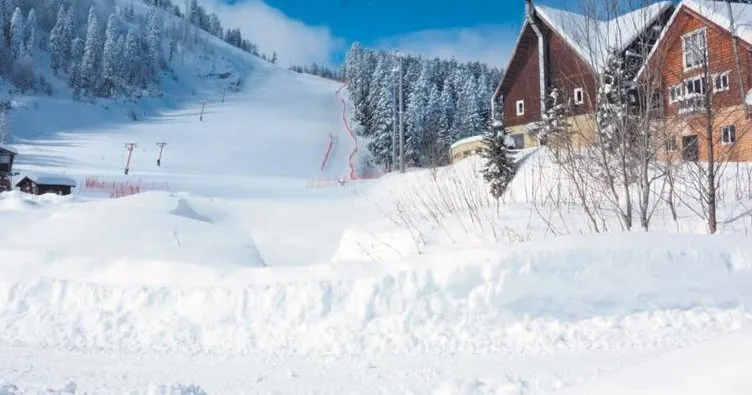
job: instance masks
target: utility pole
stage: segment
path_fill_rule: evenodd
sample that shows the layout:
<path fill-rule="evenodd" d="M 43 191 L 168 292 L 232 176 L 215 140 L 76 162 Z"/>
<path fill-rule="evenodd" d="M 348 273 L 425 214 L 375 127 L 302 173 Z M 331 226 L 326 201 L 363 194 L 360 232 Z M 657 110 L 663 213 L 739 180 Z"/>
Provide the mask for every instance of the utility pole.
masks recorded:
<path fill-rule="evenodd" d="M 226 102 L 225 101 L 225 96 L 227 88 L 225 88 L 223 89 L 222 98 L 222 103 Z"/>
<path fill-rule="evenodd" d="M 203 117 L 204 109 L 206 104 L 206 100 L 202 100 L 201 102 L 201 106 L 200 121 L 203 121 Z"/>
<path fill-rule="evenodd" d="M 132 153 L 137 144 L 133 143 L 127 143 L 126 142 L 125 147 L 128 151 L 128 153 L 127 162 L 125 167 L 124 174 L 127 175 L 129 174 L 130 163 L 132 158 Z"/>
<path fill-rule="evenodd" d="M 164 148 L 165 147 L 167 143 L 165 142 L 161 142 L 157 143 L 157 145 L 160 149 L 159 154 L 157 161 L 158 168 L 159 167 L 161 167 L 161 160 Z"/>
<path fill-rule="evenodd" d="M 403 91 L 402 63 L 402 58 L 401 53 L 397 52 L 398 61 L 399 93 L 399 140 L 400 172 L 405 174 L 404 142 L 404 130 Z"/>

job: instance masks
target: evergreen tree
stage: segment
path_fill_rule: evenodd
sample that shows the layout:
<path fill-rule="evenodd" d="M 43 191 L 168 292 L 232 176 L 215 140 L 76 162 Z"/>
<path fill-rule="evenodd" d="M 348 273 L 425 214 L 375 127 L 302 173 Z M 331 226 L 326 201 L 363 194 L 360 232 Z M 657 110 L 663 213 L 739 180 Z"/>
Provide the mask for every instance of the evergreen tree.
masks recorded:
<path fill-rule="evenodd" d="M 125 71 L 124 74 L 127 78 L 128 83 L 131 85 L 140 85 L 141 64 L 139 54 L 139 45 L 137 37 L 134 31 L 130 29 L 127 34 L 125 41 L 124 54 L 124 60 L 125 58 L 124 67 Z"/>
<path fill-rule="evenodd" d="M 568 125 L 566 121 L 569 110 L 567 104 L 563 102 L 560 91 L 555 87 L 546 99 L 546 109 L 543 113 L 542 119 L 538 123 L 535 134 L 536 138 L 543 144 L 547 144 L 550 138 L 568 138 Z"/>
<path fill-rule="evenodd" d="M 163 61 L 161 53 L 161 29 L 162 21 L 157 13 L 153 12 L 148 19 L 148 29 L 146 42 L 148 49 L 148 61 L 149 79 L 154 79 L 161 67 Z"/>
<path fill-rule="evenodd" d="M 93 5 L 90 9 L 87 27 L 87 32 L 83 56 L 80 65 L 79 73 L 81 78 L 82 88 L 89 91 L 93 91 L 99 84 L 99 73 L 101 61 L 102 42 L 99 29 L 99 23 Z"/>
<path fill-rule="evenodd" d="M 102 63 L 101 84 L 99 94 L 106 97 L 111 97 L 116 86 L 117 74 L 117 64 L 121 61 L 118 57 L 118 21 L 116 16 L 113 12 L 108 18 L 105 36 L 105 42 L 102 57 Z"/>
<path fill-rule="evenodd" d="M 27 16 L 26 29 L 26 35 L 25 39 L 26 47 L 27 52 L 31 54 L 34 49 L 36 45 L 36 39 L 37 19 L 36 12 L 33 7 L 29 12 Z"/>
<path fill-rule="evenodd" d="M 5 28 L 6 20 L 9 19 L 3 1 L 5 0 L 0 0 L 0 75 L 7 75 L 11 67 L 11 54 L 10 48 L 6 39 Z"/>
<path fill-rule="evenodd" d="M 428 84 L 430 71 L 427 62 L 421 64 L 421 71 L 417 80 L 413 85 L 408 99 L 406 123 L 406 157 L 410 159 L 413 164 L 417 164 L 421 163 L 421 153 L 429 138 L 427 126 L 429 97 L 429 86 Z"/>
<path fill-rule="evenodd" d="M 506 143 L 506 134 L 504 124 L 499 121 L 489 125 L 483 136 L 484 149 L 482 155 L 485 161 L 484 167 L 481 171 L 484 179 L 489 186 L 490 192 L 493 197 L 497 199 L 501 197 L 514 176 L 516 170 L 514 162 L 509 153 Z"/>
<path fill-rule="evenodd" d="M 62 49 L 62 62 L 64 70 L 67 71 L 70 64 L 74 61 L 80 61 L 80 57 L 76 55 L 73 46 L 74 41 L 78 38 L 77 31 L 76 33 L 77 27 L 75 19 L 75 15 L 74 6 L 71 6 L 68 10 L 66 14 L 62 30 L 62 39 L 60 40 Z"/>
<path fill-rule="evenodd" d="M 17 60 L 21 58 L 25 52 L 25 22 L 20 8 L 16 8 L 11 19 L 11 48 L 13 59 Z"/>
<path fill-rule="evenodd" d="M 58 14 L 55 25 L 51 31 L 49 39 L 51 60 L 51 68 L 56 75 L 59 69 L 64 68 L 65 60 L 63 37 L 63 27 L 65 20 L 65 12 L 64 7 L 62 4 L 59 8 Z"/>

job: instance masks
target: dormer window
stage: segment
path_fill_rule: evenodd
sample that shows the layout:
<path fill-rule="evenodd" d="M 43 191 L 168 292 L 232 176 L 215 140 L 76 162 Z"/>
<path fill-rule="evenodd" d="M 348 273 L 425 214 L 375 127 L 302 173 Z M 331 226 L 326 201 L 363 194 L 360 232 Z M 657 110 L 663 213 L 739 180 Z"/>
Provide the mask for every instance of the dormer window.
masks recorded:
<path fill-rule="evenodd" d="M 520 100 L 516 102 L 516 115 L 519 116 L 524 115 L 525 109 L 524 100 Z"/>
<path fill-rule="evenodd" d="M 697 30 L 696 30 L 682 36 L 682 42 L 684 66 L 685 71 L 702 66 L 705 62 L 707 54 L 706 29 L 702 28 Z"/>

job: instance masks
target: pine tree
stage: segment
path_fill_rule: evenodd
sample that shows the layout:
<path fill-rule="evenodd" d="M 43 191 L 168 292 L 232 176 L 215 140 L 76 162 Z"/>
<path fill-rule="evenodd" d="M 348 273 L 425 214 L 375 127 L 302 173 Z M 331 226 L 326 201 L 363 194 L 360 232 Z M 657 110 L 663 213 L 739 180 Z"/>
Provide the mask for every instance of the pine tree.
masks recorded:
<path fill-rule="evenodd" d="M 82 88 L 89 91 L 94 91 L 99 84 L 99 74 L 101 59 L 102 41 L 100 35 L 98 19 L 95 12 L 93 5 L 90 9 L 87 27 L 87 32 L 83 56 L 80 65 L 79 73 L 81 78 Z"/>
<path fill-rule="evenodd" d="M 550 138 L 565 139 L 569 138 L 568 131 L 569 126 L 566 120 L 570 109 L 564 101 L 558 88 L 553 88 L 546 101 L 546 109 L 543 113 L 542 119 L 538 122 L 535 135 L 541 144 L 547 144 Z"/>
<path fill-rule="evenodd" d="M 76 56 L 73 46 L 74 42 L 78 37 L 76 32 L 77 28 L 75 20 L 74 6 L 71 6 L 68 10 L 66 14 L 62 30 L 62 39 L 60 40 L 62 48 L 62 62 L 64 70 L 67 71 L 70 64 L 75 61 L 80 61 L 80 56 Z"/>
<path fill-rule="evenodd" d="M 109 16 L 107 23 L 105 41 L 102 57 L 102 63 L 101 84 L 99 94 L 106 97 L 112 96 L 114 88 L 116 88 L 117 72 L 116 66 L 119 61 L 117 45 L 118 41 L 118 20 L 114 13 Z"/>
<path fill-rule="evenodd" d="M 11 47 L 13 59 L 17 60 L 21 58 L 25 52 L 25 25 L 23 16 L 20 8 L 16 8 L 11 21 Z"/>
<path fill-rule="evenodd" d="M 9 73 L 11 66 L 11 57 L 10 48 L 6 39 L 5 38 L 5 22 L 8 18 L 4 3 L 2 2 L 5 0 L 0 0 L 0 75 L 6 75 Z"/>
<path fill-rule="evenodd" d="M 63 27 L 65 20 L 65 12 L 64 7 L 62 4 L 59 8 L 58 15 L 54 26 L 51 31 L 49 41 L 50 45 L 51 67 L 55 75 L 59 69 L 64 68 L 64 43 L 61 41 L 64 39 L 63 34 Z"/>
<path fill-rule="evenodd" d="M 37 19 L 36 12 L 33 7 L 29 12 L 27 16 L 26 26 L 26 34 L 25 38 L 26 48 L 27 52 L 31 54 L 34 49 L 36 45 L 36 39 Z"/>
<path fill-rule="evenodd" d="M 141 63 L 139 55 L 139 45 L 137 37 L 134 31 L 130 29 L 127 34 L 125 41 L 124 54 L 124 67 L 125 71 L 124 74 L 127 78 L 129 85 L 140 85 Z"/>
<path fill-rule="evenodd" d="M 148 19 L 148 29 L 146 41 L 148 48 L 148 61 L 147 59 L 149 74 L 148 79 L 154 79 L 161 67 L 163 61 L 161 53 L 161 28 L 162 22 L 157 13 L 153 11 Z"/>
<path fill-rule="evenodd" d="M 505 127 L 502 122 L 497 122 L 488 126 L 483 136 L 484 149 L 481 156 L 485 159 L 485 167 L 481 170 L 484 179 L 489 186 L 490 192 L 494 198 L 499 199 L 503 194 L 514 176 L 516 170 L 514 162 L 509 153 L 506 143 L 506 136 Z"/>
<path fill-rule="evenodd" d="M 429 88 L 428 83 L 430 70 L 426 61 L 421 64 L 421 71 L 417 80 L 412 86 L 408 101 L 406 116 L 406 157 L 410 159 L 413 164 L 421 163 L 421 152 L 427 144 L 428 136 L 427 124 L 428 114 Z"/>

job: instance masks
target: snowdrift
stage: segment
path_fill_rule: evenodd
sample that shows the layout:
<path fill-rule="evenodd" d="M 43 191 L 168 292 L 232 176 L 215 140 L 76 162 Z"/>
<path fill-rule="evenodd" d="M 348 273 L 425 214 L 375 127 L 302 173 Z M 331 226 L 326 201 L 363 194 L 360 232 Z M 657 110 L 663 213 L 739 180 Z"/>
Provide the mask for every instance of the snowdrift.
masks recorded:
<path fill-rule="evenodd" d="M 140 283 L 146 281 L 159 282 L 163 277 L 178 277 L 186 274 L 181 270 L 205 270 L 209 274 L 240 267 L 255 267 L 265 265 L 250 237 L 214 219 L 215 213 L 203 214 L 194 207 L 189 196 L 155 192 L 151 192 L 113 200 L 85 201 L 81 198 L 49 196 L 36 197 L 20 193 L 0 194 L 0 214 L 5 225 L 0 234 L 1 265 L 6 269 L 23 261 L 24 265 L 16 270 L 27 277 L 43 273 L 69 277 L 84 275 L 104 281 L 126 282 L 133 281 Z"/>
<path fill-rule="evenodd" d="M 99 350 L 188 354 L 201 353 L 288 355 L 377 355 L 381 353 L 503 353 L 541 355 L 564 350 L 600 350 L 624 352 L 672 349 L 737 329 L 751 318 L 747 307 L 752 301 L 752 250 L 744 237 L 707 237 L 625 234 L 606 237 L 569 237 L 554 242 L 507 245 L 489 249 L 446 250 L 420 256 L 410 267 L 390 261 L 376 267 L 369 263 L 284 269 L 278 268 L 242 269 L 233 274 L 233 283 L 190 287 L 114 284 L 50 277 L 22 278 L 0 275 L 0 345 L 54 346 L 72 350 Z M 153 274 L 144 268 L 142 278 Z"/>

